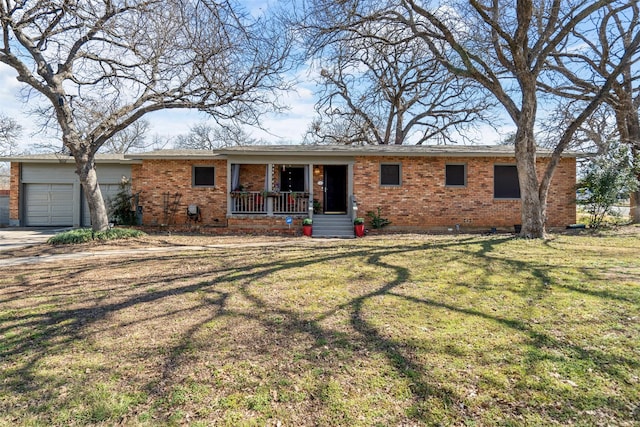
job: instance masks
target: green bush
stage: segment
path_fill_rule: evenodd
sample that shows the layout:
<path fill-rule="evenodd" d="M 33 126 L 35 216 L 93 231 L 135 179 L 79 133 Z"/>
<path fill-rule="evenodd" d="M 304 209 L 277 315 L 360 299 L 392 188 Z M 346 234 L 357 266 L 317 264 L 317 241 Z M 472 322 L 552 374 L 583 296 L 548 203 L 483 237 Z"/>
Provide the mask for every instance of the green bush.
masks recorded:
<path fill-rule="evenodd" d="M 85 243 L 94 240 L 98 240 L 102 241 L 124 239 L 140 237 L 147 234 L 139 230 L 122 228 L 114 228 L 104 231 L 96 232 L 89 228 L 84 228 L 82 229 L 77 229 L 65 232 L 59 233 L 48 239 L 47 243 L 54 245 L 61 245 Z"/>
<path fill-rule="evenodd" d="M 591 228 L 598 228 L 605 220 L 609 216 L 613 214 L 611 208 L 620 199 L 626 197 L 631 192 L 636 190 L 638 186 L 637 174 L 638 174 L 637 166 L 628 147 L 617 144 L 613 146 L 608 152 L 595 158 L 584 169 L 583 176 L 577 184 L 577 204 L 583 207 L 589 215 L 587 222 Z"/>
<path fill-rule="evenodd" d="M 304 218 L 302 223 L 304 224 L 302 225 L 312 225 L 312 219 L 310 218 Z"/>
<path fill-rule="evenodd" d="M 377 207 L 377 212 L 372 211 L 368 211 L 366 215 L 369 217 L 371 224 L 372 228 L 376 229 L 380 229 L 392 223 L 386 218 L 382 217 L 381 207 Z"/>
<path fill-rule="evenodd" d="M 109 213 L 114 223 L 121 225 L 137 225 L 137 219 L 135 207 L 132 203 L 134 197 L 131 193 L 131 181 L 123 177 L 123 178 L 119 185 L 119 190 L 112 200 L 109 201 Z"/>

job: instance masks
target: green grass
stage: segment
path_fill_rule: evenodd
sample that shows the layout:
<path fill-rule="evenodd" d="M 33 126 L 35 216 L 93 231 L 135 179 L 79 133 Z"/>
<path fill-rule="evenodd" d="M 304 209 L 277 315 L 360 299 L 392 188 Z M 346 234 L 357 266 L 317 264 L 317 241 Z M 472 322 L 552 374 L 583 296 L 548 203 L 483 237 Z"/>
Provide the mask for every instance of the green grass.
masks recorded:
<path fill-rule="evenodd" d="M 542 425 L 636 425 L 640 423 L 640 271 L 638 233 L 628 236 L 600 235 L 558 236 L 545 241 L 531 241 L 502 236 L 397 236 L 311 244 L 286 243 L 276 247 L 219 248 L 199 252 L 139 255 L 133 258 L 100 257 L 54 264 L 13 267 L 4 273 L 0 295 L 0 425 L 276 425 Z"/>
<path fill-rule="evenodd" d="M 146 235 L 147 234 L 139 230 L 122 228 L 112 228 L 105 231 L 95 232 L 89 228 L 81 228 L 59 233 L 48 239 L 47 243 L 55 245 L 64 245 L 84 243 L 95 240 L 102 241 L 135 238 Z"/>

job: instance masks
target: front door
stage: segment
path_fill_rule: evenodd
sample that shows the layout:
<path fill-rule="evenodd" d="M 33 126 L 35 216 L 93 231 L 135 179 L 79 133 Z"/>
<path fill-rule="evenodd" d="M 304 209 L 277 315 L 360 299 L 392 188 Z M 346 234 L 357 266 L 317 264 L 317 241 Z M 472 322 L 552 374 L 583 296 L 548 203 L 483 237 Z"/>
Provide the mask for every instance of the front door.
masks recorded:
<path fill-rule="evenodd" d="M 324 165 L 324 213 L 334 214 L 343 214 L 347 212 L 347 165 Z"/>

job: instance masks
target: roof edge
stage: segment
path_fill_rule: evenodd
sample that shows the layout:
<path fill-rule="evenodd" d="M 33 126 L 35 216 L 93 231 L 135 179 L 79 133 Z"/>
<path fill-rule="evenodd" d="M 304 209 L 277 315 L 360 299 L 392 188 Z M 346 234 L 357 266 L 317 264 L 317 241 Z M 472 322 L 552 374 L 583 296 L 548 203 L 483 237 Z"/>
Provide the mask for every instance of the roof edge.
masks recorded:
<path fill-rule="evenodd" d="M 68 164 L 73 163 L 75 160 L 73 156 L 62 155 L 58 154 L 37 154 L 33 155 L 24 155 L 0 157 L 0 162 L 27 163 L 46 163 L 55 164 L 53 163 Z M 122 155 L 115 156 L 111 155 L 99 155 L 95 157 L 95 162 L 99 164 L 138 164 L 142 162 L 134 159 L 126 158 Z"/>

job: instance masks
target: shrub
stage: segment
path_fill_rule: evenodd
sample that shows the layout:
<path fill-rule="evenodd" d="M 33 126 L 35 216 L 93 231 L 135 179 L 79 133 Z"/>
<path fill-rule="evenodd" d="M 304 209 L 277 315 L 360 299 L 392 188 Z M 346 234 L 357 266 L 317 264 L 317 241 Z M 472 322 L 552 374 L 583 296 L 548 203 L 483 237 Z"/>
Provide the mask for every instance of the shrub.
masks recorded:
<path fill-rule="evenodd" d="M 364 218 L 359 217 L 354 219 L 354 225 L 360 225 L 364 224 Z"/>
<path fill-rule="evenodd" d="M 88 242 L 94 240 L 98 240 L 102 241 L 135 238 L 146 235 L 147 234 L 139 230 L 122 228 L 114 228 L 104 231 L 96 232 L 88 228 L 84 228 L 82 229 L 77 229 L 65 232 L 59 233 L 48 239 L 47 243 L 55 245 L 76 244 Z"/>
<path fill-rule="evenodd" d="M 577 187 L 577 204 L 583 206 L 589 215 L 588 223 L 591 228 L 598 228 L 603 222 L 607 214 L 611 214 L 611 208 L 617 201 L 636 189 L 638 185 L 636 176 L 637 172 L 634 168 L 633 160 L 626 146 L 614 146 L 605 154 L 597 157 L 585 167 L 585 172 Z"/>
<path fill-rule="evenodd" d="M 302 223 L 304 224 L 302 225 L 312 225 L 312 219 L 310 218 L 304 218 Z"/>
<path fill-rule="evenodd" d="M 383 227 L 388 225 L 391 224 L 391 221 L 381 216 L 381 209 L 379 206 L 377 209 L 377 213 L 373 211 L 369 211 L 368 210 L 367 215 L 370 219 L 371 224 L 372 228 L 377 229 L 383 228 Z"/>
<path fill-rule="evenodd" d="M 109 212 L 114 223 L 122 225 L 135 225 L 137 222 L 137 218 L 135 208 L 132 204 L 133 197 L 131 194 L 131 181 L 123 177 L 123 178 L 119 185 L 119 190 L 118 192 L 109 203 L 110 207 Z"/>

